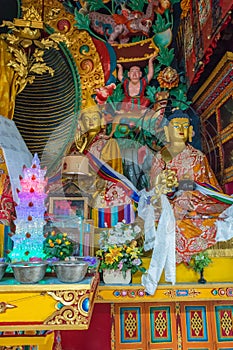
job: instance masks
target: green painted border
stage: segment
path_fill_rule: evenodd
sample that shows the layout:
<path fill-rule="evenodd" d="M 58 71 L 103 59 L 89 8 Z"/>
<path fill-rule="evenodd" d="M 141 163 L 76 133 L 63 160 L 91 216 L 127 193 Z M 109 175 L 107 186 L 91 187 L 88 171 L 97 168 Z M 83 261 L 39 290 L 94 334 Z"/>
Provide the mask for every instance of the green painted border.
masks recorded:
<path fill-rule="evenodd" d="M 22 1 L 21 0 L 17 0 L 18 11 L 17 12 L 17 18 L 20 18 L 22 13 L 21 9 L 22 5 Z"/>

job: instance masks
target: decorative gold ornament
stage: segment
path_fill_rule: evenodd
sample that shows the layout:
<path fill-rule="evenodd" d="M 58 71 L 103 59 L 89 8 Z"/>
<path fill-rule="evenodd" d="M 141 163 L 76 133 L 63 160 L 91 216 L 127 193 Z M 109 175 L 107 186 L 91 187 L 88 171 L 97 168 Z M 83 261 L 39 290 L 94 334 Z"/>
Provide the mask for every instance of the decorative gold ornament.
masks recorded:
<path fill-rule="evenodd" d="M 56 325 L 78 325 L 80 329 L 87 329 L 89 324 L 90 319 L 89 315 L 88 310 L 85 309 L 84 305 L 88 304 L 88 301 L 90 297 L 90 290 L 80 290 L 74 291 L 70 290 L 68 291 L 55 291 L 47 292 L 47 294 L 57 301 L 56 307 L 57 311 L 56 311 L 44 321 L 44 324 L 49 325 L 49 324 Z"/>
<path fill-rule="evenodd" d="M 182 11 L 181 18 L 185 18 L 190 11 L 191 1 L 189 0 L 181 0 L 180 6 Z"/>
<path fill-rule="evenodd" d="M 161 71 L 160 72 L 157 78 L 158 81 L 161 88 L 166 88 L 171 89 L 178 86 L 179 84 L 179 76 L 176 70 L 169 66 L 170 67 L 167 67 Z"/>
<path fill-rule="evenodd" d="M 23 19 L 17 18 L 14 19 L 14 25 L 20 27 L 27 27 L 43 29 L 43 23 L 41 15 L 38 12 L 35 8 L 34 6 L 33 6 L 29 8 L 22 6 L 22 11 L 23 9 L 24 13 Z"/>
<path fill-rule="evenodd" d="M 166 194 L 170 192 L 172 192 L 173 188 L 179 187 L 178 186 L 178 181 L 176 176 L 176 172 L 168 169 L 165 169 L 156 177 L 154 185 L 155 194 L 156 195 L 151 197 L 151 202 L 153 203 L 155 199 L 156 199 L 160 198 L 162 194 Z"/>
<path fill-rule="evenodd" d="M 160 337 L 163 337 L 164 334 L 167 329 L 168 326 L 167 321 L 164 315 L 163 316 L 163 311 L 160 311 L 158 314 L 154 323 L 155 328 Z"/>
<path fill-rule="evenodd" d="M 175 305 L 175 310 L 177 326 L 177 350 L 182 350 L 183 346 L 182 348 L 183 342 L 182 338 L 181 325 L 181 320 L 180 322 L 181 312 L 180 303 L 177 302 Z"/>
<path fill-rule="evenodd" d="M 100 57 L 95 46 L 91 37 L 88 32 L 84 31 L 79 31 L 79 33 L 75 33 L 76 35 L 76 40 L 72 44 L 71 50 L 75 61 L 77 65 L 78 73 L 79 71 L 81 81 L 82 89 L 82 101 L 84 107 L 86 103 L 85 99 L 87 95 L 96 93 L 96 88 L 98 88 L 105 85 L 104 75 Z"/>
<path fill-rule="evenodd" d="M 199 314 L 199 313 L 195 311 L 192 317 L 191 318 L 190 322 L 191 324 L 191 328 L 192 332 L 194 332 L 196 337 L 200 336 L 200 334 L 203 330 L 203 322 L 202 318 Z"/>
<path fill-rule="evenodd" d="M 195 298 L 199 296 L 202 293 L 199 290 L 192 288 L 188 289 L 185 289 L 187 293 L 187 295 L 185 296 Z M 172 298 L 176 298 L 177 297 L 177 293 L 176 290 L 169 289 L 167 290 L 163 293 L 163 294 L 168 297 Z"/>
<path fill-rule="evenodd" d="M 115 331 L 114 322 L 112 322 L 111 331 L 111 350 L 115 350 Z M 116 315 L 115 308 L 115 304 L 113 303 L 111 303 L 111 319 L 114 320 L 115 318 L 115 313 Z"/>
<path fill-rule="evenodd" d="M 36 77 L 36 74 L 43 74 L 47 72 L 53 76 L 54 71 L 51 67 L 47 66 L 43 59 L 44 51 L 53 48 L 57 50 L 59 49 L 59 43 L 63 42 L 64 43 L 69 44 L 65 36 L 60 33 L 54 33 L 45 38 L 41 38 L 43 23 L 40 16 L 35 8 L 33 6 L 28 9 L 22 8 L 26 11 L 22 19 L 14 19 L 14 22 L 4 20 L 2 26 L 6 26 L 13 32 L 11 33 L 1 35 L 1 39 L 5 41 L 8 47 L 7 50 L 11 55 L 11 59 L 8 61 L 7 66 L 13 68 L 15 75 L 15 80 L 16 94 L 19 94 L 25 87 L 28 83 L 32 84 Z"/>
<path fill-rule="evenodd" d="M 88 90 L 92 94 L 96 94 L 96 88 L 99 88 L 105 85 L 105 78 L 103 68 L 101 61 L 101 56 L 96 47 L 92 37 L 86 30 L 79 30 L 74 25 L 75 23 L 74 16 L 66 11 L 62 3 L 56 0 L 56 8 L 54 0 L 44 0 L 44 22 L 56 31 L 66 35 L 70 43 L 69 50 L 75 62 L 80 79 L 82 88 L 82 106 L 84 106 L 86 97 Z M 29 4 L 31 0 L 22 0 L 24 4 Z M 85 0 L 80 3 L 83 7 L 85 4 Z"/>

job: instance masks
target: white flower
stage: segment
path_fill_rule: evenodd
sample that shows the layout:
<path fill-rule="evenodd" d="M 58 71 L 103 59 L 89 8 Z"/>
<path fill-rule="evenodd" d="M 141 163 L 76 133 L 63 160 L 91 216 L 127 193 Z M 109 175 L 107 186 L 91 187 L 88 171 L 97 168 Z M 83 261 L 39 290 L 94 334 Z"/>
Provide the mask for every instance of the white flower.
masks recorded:
<path fill-rule="evenodd" d="M 102 246 L 106 246 L 116 244 L 122 244 L 129 243 L 136 238 L 136 237 L 141 230 L 139 226 L 137 225 L 134 227 L 133 225 L 129 225 L 125 224 L 125 221 L 121 221 L 123 222 L 118 222 L 114 227 L 108 230 L 105 230 L 100 233 L 100 243 Z"/>
<path fill-rule="evenodd" d="M 124 234 L 127 235 L 131 235 L 131 233 L 134 233 L 129 229 L 128 229 L 124 231 Z"/>
<path fill-rule="evenodd" d="M 140 231 L 141 233 L 141 229 L 137 224 L 134 228 L 134 231 L 137 235 Z"/>
<path fill-rule="evenodd" d="M 116 230 L 117 229 L 122 227 L 122 223 L 120 222 L 118 222 L 115 226 Z"/>

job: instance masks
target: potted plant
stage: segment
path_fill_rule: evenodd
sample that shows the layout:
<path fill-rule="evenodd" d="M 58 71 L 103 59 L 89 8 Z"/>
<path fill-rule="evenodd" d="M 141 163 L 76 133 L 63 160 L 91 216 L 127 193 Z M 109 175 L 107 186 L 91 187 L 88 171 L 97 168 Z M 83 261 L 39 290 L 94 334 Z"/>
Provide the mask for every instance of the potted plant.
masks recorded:
<path fill-rule="evenodd" d="M 96 256 L 100 259 L 99 271 L 103 273 L 103 278 L 104 282 L 108 284 L 121 283 L 128 284 L 131 280 L 131 275 L 138 271 L 144 272 L 147 270 L 141 266 L 142 264 L 143 247 L 137 247 L 137 242 L 132 240 L 131 244 L 115 245 L 106 247 L 97 251 Z"/>
<path fill-rule="evenodd" d="M 100 249 L 95 253 L 100 262 L 99 271 L 103 273 L 103 281 L 108 284 L 120 283 L 127 284 L 131 282 L 131 275 L 139 271 L 143 273 L 147 270 L 142 265 L 143 247 L 138 246 L 136 239 L 138 236 L 141 230 L 138 226 L 128 225 L 123 222 L 121 222 L 111 229 L 102 231 L 100 234 Z"/>
<path fill-rule="evenodd" d="M 208 252 L 201 252 L 193 256 L 189 263 L 189 265 L 194 271 L 199 273 L 200 274 L 200 278 L 198 281 L 198 283 L 202 283 L 202 284 L 206 283 L 206 281 L 203 274 L 204 274 L 204 268 L 208 266 L 212 261 L 209 257 L 208 254 Z"/>
<path fill-rule="evenodd" d="M 45 238 L 43 246 L 45 255 L 46 255 L 46 259 L 50 259 L 57 258 L 60 260 L 64 260 L 72 255 L 74 247 L 73 241 L 67 236 L 67 233 L 57 232 L 54 229 L 52 232 L 44 234 L 46 238 Z"/>

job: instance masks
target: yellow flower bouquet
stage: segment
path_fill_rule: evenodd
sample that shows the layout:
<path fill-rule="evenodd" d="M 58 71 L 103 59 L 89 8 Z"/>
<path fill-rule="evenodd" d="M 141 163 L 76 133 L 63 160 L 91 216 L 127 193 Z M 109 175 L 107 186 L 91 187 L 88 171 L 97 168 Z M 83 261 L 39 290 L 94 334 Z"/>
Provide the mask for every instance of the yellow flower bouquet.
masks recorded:
<path fill-rule="evenodd" d="M 45 234 L 46 239 L 45 237 L 43 248 L 47 259 L 52 258 L 57 258 L 61 260 L 63 260 L 72 255 L 74 249 L 74 245 L 72 241 L 68 238 L 67 233 L 55 232 L 54 230 L 50 233 Z"/>
<path fill-rule="evenodd" d="M 101 273 L 104 269 L 121 270 L 124 277 L 127 270 L 130 269 L 132 274 L 136 273 L 138 271 L 145 273 L 146 269 L 140 265 L 142 265 L 142 260 L 141 258 L 143 254 L 143 247 L 137 247 L 137 243 L 134 239 L 130 244 L 115 245 L 109 246 L 104 247 L 96 252 L 96 255 L 100 262 L 99 269 Z"/>

